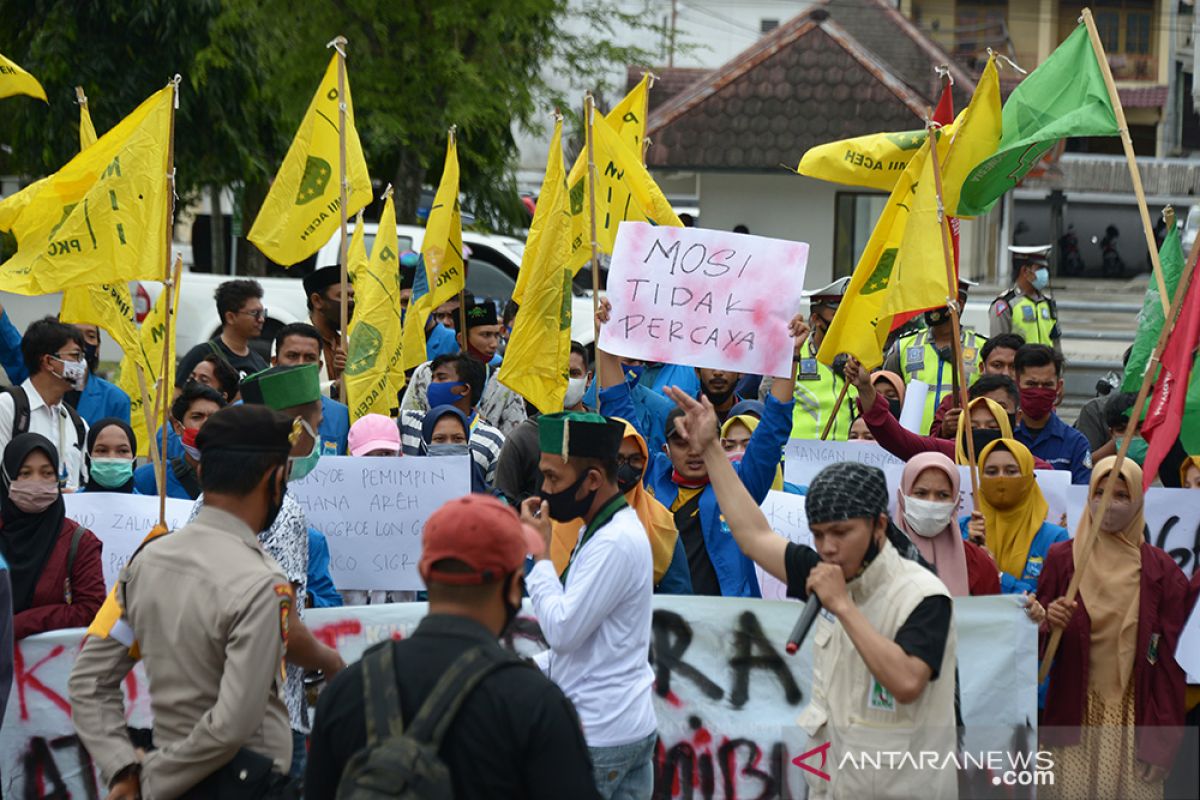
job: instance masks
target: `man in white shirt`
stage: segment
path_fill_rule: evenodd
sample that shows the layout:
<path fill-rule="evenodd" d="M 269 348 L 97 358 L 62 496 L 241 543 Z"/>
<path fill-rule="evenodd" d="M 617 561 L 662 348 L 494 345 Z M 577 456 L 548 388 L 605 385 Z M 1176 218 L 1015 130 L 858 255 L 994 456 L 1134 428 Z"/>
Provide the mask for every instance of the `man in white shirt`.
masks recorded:
<path fill-rule="evenodd" d="M 522 520 L 539 530 L 548 545 L 525 579 L 532 605 L 550 650 L 537 658 L 539 665 L 573 702 L 583 725 L 598 789 L 604 798 L 650 798 L 653 788 L 652 756 L 658 732 L 652 700 L 653 672 L 648 661 L 651 632 L 653 566 L 648 537 L 635 511 L 627 505 L 617 483 L 617 456 L 625 425 L 593 413 L 572 411 L 539 417 L 540 468 L 543 476 L 542 496 L 529 498 L 522 505 Z M 583 520 L 584 526 L 561 581 L 550 558 L 551 521 Z"/>
<path fill-rule="evenodd" d="M 31 432 L 41 434 L 51 441 L 59 451 L 60 487 L 72 491 L 87 482 L 87 474 L 84 456 L 87 426 L 80 416 L 62 400 L 69 391 L 82 391 L 87 381 L 88 368 L 86 364 L 83 335 L 73 326 L 61 323 L 51 316 L 31 323 L 21 341 L 22 357 L 30 377 L 18 386 L 10 387 L 0 394 L 0 453 L 17 433 Z"/>

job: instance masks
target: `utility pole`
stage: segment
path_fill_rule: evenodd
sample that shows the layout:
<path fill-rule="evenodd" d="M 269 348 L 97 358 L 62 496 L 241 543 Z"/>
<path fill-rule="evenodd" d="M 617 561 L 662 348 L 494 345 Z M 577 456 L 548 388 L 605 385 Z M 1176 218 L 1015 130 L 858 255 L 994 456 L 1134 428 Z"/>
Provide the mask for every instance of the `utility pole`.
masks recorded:
<path fill-rule="evenodd" d="M 678 0 L 671 0 L 671 16 L 669 38 L 668 66 L 673 68 L 676 43 L 676 30 L 677 22 Z"/>

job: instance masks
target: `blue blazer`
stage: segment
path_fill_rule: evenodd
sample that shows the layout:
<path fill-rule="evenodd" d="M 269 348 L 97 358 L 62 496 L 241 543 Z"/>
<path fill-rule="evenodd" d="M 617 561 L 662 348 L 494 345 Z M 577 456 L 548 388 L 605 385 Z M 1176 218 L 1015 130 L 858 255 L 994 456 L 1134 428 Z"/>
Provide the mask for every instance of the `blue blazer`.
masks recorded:
<path fill-rule="evenodd" d="M 321 396 L 323 415 L 322 422 L 318 430 L 318 435 L 321 441 L 321 455 L 346 455 L 348 433 L 350 426 L 348 407 L 325 396 Z"/>
<path fill-rule="evenodd" d="M 90 372 L 76 408 L 79 415 L 91 426 L 100 420 L 109 417 L 114 417 L 120 419 L 128 424 L 130 422 L 131 402 L 125 392 L 112 383 Z"/>

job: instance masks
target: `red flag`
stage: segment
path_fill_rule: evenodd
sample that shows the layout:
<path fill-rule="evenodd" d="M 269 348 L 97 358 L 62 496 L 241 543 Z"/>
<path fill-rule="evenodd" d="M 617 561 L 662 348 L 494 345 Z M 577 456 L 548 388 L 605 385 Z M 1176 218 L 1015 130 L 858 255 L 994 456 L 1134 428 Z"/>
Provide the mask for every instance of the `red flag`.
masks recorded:
<path fill-rule="evenodd" d="M 952 90 L 952 83 L 947 75 L 945 79 L 942 94 L 932 116 L 933 122 L 943 126 L 947 126 L 953 123 L 955 117 Z M 950 216 L 949 223 L 951 238 L 952 254 L 956 276 L 959 262 L 959 236 L 960 224 L 958 219 Z M 892 322 L 891 330 L 896 331 L 924 311 L 918 310 L 894 315 Z"/>
<path fill-rule="evenodd" d="M 1162 461 L 1179 437 L 1190 380 L 1190 373 L 1195 360 L 1197 346 L 1200 342 L 1200 280 L 1196 280 L 1193 264 L 1193 276 L 1181 311 L 1163 354 L 1159 375 L 1149 399 L 1149 410 L 1141 428 L 1142 436 L 1150 443 L 1144 465 L 1144 488 L 1148 488 L 1155 479 Z"/>

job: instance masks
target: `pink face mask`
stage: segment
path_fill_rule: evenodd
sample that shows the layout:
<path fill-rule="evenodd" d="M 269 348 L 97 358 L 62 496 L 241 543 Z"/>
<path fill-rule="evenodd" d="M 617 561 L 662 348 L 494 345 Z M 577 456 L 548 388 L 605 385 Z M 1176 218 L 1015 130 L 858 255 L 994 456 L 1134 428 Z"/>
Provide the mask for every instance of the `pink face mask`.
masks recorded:
<path fill-rule="evenodd" d="M 43 512 L 53 504 L 59 495 L 59 488 L 57 482 L 26 478 L 17 480 L 10 483 L 8 491 L 9 497 L 15 506 L 21 511 L 27 514 L 38 514 Z"/>

